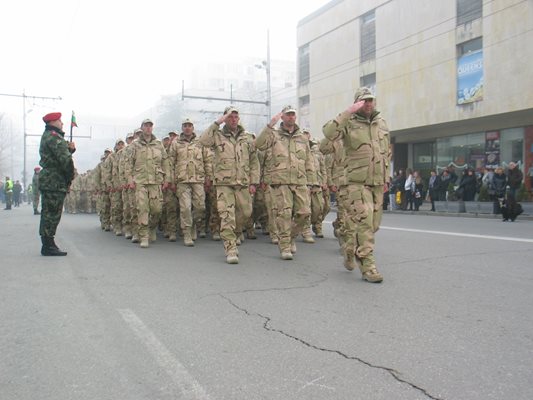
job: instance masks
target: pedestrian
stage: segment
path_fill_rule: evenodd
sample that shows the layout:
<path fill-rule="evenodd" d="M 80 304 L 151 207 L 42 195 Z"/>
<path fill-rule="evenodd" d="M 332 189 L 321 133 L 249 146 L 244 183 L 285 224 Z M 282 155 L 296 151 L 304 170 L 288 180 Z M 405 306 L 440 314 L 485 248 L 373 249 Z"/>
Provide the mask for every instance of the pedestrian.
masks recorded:
<path fill-rule="evenodd" d="M 411 169 L 407 167 L 406 174 L 406 179 L 404 185 L 405 200 L 405 206 L 401 208 L 407 211 L 407 206 L 409 211 L 413 211 L 414 199 L 414 192 L 415 178 Z M 402 207 L 404 203 L 402 200 Z"/>
<path fill-rule="evenodd" d="M 522 184 L 523 174 L 519 167 L 514 162 L 510 162 L 508 166 L 507 175 L 507 180 L 509 187 L 509 196 L 516 200 L 516 195 Z"/>
<path fill-rule="evenodd" d="M 141 124 L 142 133 L 139 139 L 132 143 L 128 162 L 126 168 L 126 174 L 129 188 L 135 189 L 135 194 L 138 223 L 138 231 L 141 248 L 148 248 L 150 242 L 156 242 L 156 230 L 161 215 L 163 198 L 162 191 L 167 189 L 171 184 L 172 177 L 166 152 L 161 141 L 156 138 L 153 133 L 153 122 L 149 119 L 145 119 Z"/>
<path fill-rule="evenodd" d="M 72 155 L 76 150 L 74 142 L 67 142 L 64 138 L 63 123 L 59 112 L 45 114 L 42 120 L 46 123 L 44 132 L 41 138 L 39 151 L 40 155 L 40 165 L 42 169 L 39 176 L 39 185 L 42 201 L 39 232 L 42 242 L 41 255 L 46 256 L 66 256 L 67 252 L 61 251 L 56 244 L 54 239 L 61 217 L 66 194 L 74 177 L 75 170 Z"/>
<path fill-rule="evenodd" d="M 424 196 L 424 189 L 422 177 L 418 171 L 415 171 L 413 175 L 414 175 L 414 184 L 413 195 L 414 211 L 419 211 L 419 209 L 423 202 Z"/>
<path fill-rule="evenodd" d="M 428 184 L 428 189 L 429 197 L 431 204 L 431 211 L 435 212 L 435 201 L 439 201 L 439 189 L 441 182 L 440 183 L 440 178 L 437 174 L 435 169 L 434 171 L 434 169 L 430 171 L 431 175 Z"/>
<path fill-rule="evenodd" d="M 13 186 L 13 202 L 15 207 L 19 207 L 21 202 L 22 186 L 19 180 L 16 180 Z"/>
<path fill-rule="evenodd" d="M 463 171 L 463 175 L 459 184 L 459 186 L 456 192 L 459 200 L 468 201 L 474 201 L 477 190 L 477 179 L 475 175 L 473 169 L 467 168 Z"/>
<path fill-rule="evenodd" d="M 227 264 L 235 264 L 239 263 L 237 244 L 244 229 L 244 225 L 252 213 L 252 197 L 259 182 L 259 164 L 253 141 L 253 137 L 246 132 L 243 126 L 239 124 L 240 116 L 237 108 L 230 106 L 225 109 L 223 114 L 204 131 L 199 140 L 202 145 L 213 150 L 214 154 L 213 164 L 214 182 L 209 182 L 208 186 L 214 185 L 216 190 L 218 213 L 220 217 L 220 236 L 223 241 Z"/>
<path fill-rule="evenodd" d="M 375 233 L 379 228 L 382 215 L 383 187 L 390 177 L 390 137 L 389 130 L 385 121 L 376 109 L 375 97 L 369 88 L 364 87 L 356 90 L 354 103 L 336 117 L 325 124 L 323 130 L 325 137 L 331 140 L 342 138 L 345 152 L 344 171 L 347 186 L 345 204 L 346 215 L 345 228 L 346 241 L 344 247 L 344 266 L 349 270 L 353 270 L 359 261 L 359 266 L 363 279 L 376 283 L 383 281 L 383 276 L 378 272 L 374 255 Z"/>
<path fill-rule="evenodd" d="M 12 180 L 11 180 L 9 176 L 6 176 L 5 180 L 4 189 L 5 200 L 6 206 L 3 210 L 11 210 L 12 208 L 13 196 L 13 190 L 14 184 Z"/>
<path fill-rule="evenodd" d="M 438 189 L 438 197 L 439 201 L 447 201 L 448 197 L 448 191 L 451 181 L 451 177 L 450 177 L 448 169 L 445 168 L 442 172 L 440 176 L 440 183 Z"/>
<path fill-rule="evenodd" d="M 273 164 L 270 176 L 271 180 L 272 195 L 277 208 L 277 214 L 276 218 L 279 240 L 278 246 L 282 260 L 292 260 L 296 249 L 295 239 L 299 234 L 303 233 L 308 224 L 311 213 L 310 188 L 314 185 L 319 187 L 314 166 L 314 160 L 312 156 L 308 138 L 304 134 L 296 123 L 296 110 L 290 105 L 284 107 L 281 112 L 273 116 L 271 120 L 263 130 L 256 141 L 257 148 L 263 151 L 272 148 L 272 157 L 276 160 Z M 277 129 L 276 125 L 281 118 L 282 122 Z"/>
<path fill-rule="evenodd" d="M 494 172 L 491 182 L 489 184 L 489 194 L 490 192 L 492 197 L 493 203 L 493 214 L 501 214 L 501 207 L 506 194 L 507 178 L 502 167 L 497 167 Z"/>

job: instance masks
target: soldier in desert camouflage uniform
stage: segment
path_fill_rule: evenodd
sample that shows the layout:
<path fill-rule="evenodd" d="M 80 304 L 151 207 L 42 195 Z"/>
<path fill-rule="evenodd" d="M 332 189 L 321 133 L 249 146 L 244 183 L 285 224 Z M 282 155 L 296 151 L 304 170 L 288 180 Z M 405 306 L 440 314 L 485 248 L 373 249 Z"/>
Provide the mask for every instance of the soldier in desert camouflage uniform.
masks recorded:
<path fill-rule="evenodd" d="M 217 119 L 203 134 L 200 138 L 201 145 L 214 149 L 214 183 L 217 194 L 217 206 L 221 221 L 220 235 L 223 240 L 227 263 L 234 264 L 238 263 L 237 237 L 236 233 L 242 232 L 244 224 L 252 212 L 252 195 L 256 190 L 256 186 L 259 182 L 259 165 L 256 152 L 250 136 L 239 123 L 239 111 L 233 107 L 226 107 L 224 115 Z"/>
<path fill-rule="evenodd" d="M 162 202 L 162 191 L 170 186 L 172 177 L 169 166 L 167 153 L 162 144 L 153 134 L 153 123 L 150 119 L 146 119 L 141 123 L 142 134 L 140 138 L 131 145 L 131 150 L 126 167 L 126 173 L 129 181 L 128 186 L 135 190 L 136 203 L 138 216 L 140 247 L 145 248 L 149 247 L 149 241 L 156 241 L 156 229 L 161 214 Z"/>
<path fill-rule="evenodd" d="M 374 234 L 379 228 L 382 214 L 383 194 L 383 187 L 390 177 L 389 165 L 390 157 L 390 136 L 386 122 L 375 109 L 375 97 L 368 88 L 361 88 L 356 91 L 354 103 L 334 119 L 326 123 L 323 128 L 323 132 L 326 138 L 333 140 L 343 140 L 345 157 L 344 166 L 346 189 L 346 196 L 344 200 L 345 222 L 344 265 L 349 270 L 353 270 L 357 266 L 356 259 L 360 263 L 359 267 L 365 280 L 372 282 L 380 282 L 384 279 L 377 269 L 374 254 Z"/>
<path fill-rule="evenodd" d="M 282 259 L 291 261 L 296 250 L 295 239 L 305 228 L 311 212 L 309 190 L 308 185 L 313 184 L 316 180 L 313 162 L 310 152 L 309 141 L 296 124 L 296 110 L 290 106 L 286 106 L 281 112 L 275 115 L 256 140 L 257 149 L 264 151 L 271 148 L 273 160 L 270 166 L 271 188 L 273 198 L 277 208 L 277 214 L 276 219 L 279 236 L 279 247 Z M 280 119 L 282 120 L 281 126 L 277 130 L 275 126 Z"/>

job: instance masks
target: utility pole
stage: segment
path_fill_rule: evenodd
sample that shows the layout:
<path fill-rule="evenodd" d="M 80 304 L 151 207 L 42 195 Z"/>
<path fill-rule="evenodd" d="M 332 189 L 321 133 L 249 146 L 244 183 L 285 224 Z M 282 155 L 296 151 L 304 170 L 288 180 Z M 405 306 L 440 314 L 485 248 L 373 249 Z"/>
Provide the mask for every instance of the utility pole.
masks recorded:
<path fill-rule="evenodd" d="M 25 191 L 27 187 L 26 184 L 26 144 L 27 138 L 26 127 L 26 98 L 38 99 L 47 100 L 63 100 L 60 96 L 55 97 L 39 96 L 29 96 L 25 94 L 25 89 L 23 89 L 22 95 L 14 94 L 6 94 L 0 93 L 0 96 L 17 97 L 22 98 L 23 106 L 23 143 L 24 141 L 23 150 L 23 175 L 22 179 Z"/>

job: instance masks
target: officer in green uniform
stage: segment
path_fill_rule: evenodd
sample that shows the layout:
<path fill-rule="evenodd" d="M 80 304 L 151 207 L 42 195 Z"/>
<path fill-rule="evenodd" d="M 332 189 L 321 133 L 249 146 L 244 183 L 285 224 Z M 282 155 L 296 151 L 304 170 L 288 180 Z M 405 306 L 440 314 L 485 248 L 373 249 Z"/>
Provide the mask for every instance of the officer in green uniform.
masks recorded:
<path fill-rule="evenodd" d="M 63 123 L 61 119 L 61 113 L 56 112 L 45 115 L 43 119 L 46 125 L 40 144 L 40 164 L 42 168 L 39 179 L 39 189 L 41 193 L 41 201 L 42 205 L 39 232 L 42 242 L 41 255 L 46 256 L 65 256 L 68 252 L 61 251 L 55 243 L 54 238 L 57 227 L 60 221 L 65 197 L 69 187 L 74 177 L 74 166 L 72 156 L 75 150 L 75 144 L 64 139 Z"/>

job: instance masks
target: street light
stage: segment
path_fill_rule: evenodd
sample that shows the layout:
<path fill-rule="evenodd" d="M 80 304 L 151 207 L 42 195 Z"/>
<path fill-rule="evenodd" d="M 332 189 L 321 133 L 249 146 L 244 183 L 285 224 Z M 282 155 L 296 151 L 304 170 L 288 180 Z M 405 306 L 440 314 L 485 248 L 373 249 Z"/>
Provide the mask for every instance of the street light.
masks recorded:
<path fill-rule="evenodd" d="M 271 111 L 272 102 L 271 101 L 271 72 L 270 51 L 269 30 L 267 30 L 267 59 L 262 61 L 261 64 L 255 64 L 255 67 L 259 69 L 265 69 L 267 78 L 267 95 L 268 115 L 268 119 L 267 123 L 270 122 L 272 112 Z"/>

